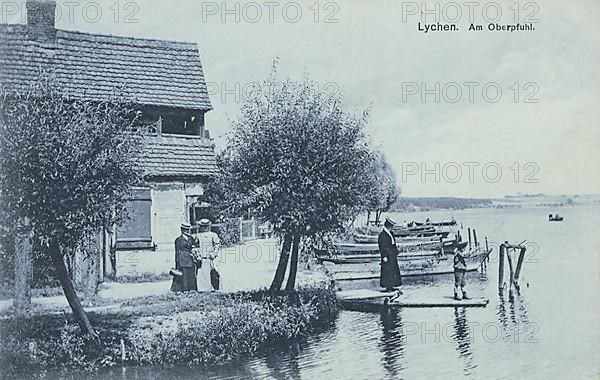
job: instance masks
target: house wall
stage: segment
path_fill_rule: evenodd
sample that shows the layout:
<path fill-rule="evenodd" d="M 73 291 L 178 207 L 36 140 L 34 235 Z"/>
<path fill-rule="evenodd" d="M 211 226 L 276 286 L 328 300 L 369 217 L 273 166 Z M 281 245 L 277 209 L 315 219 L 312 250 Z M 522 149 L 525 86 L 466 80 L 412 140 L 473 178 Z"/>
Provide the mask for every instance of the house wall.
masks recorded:
<path fill-rule="evenodd" d="M 117 266 L 117 275 L 148 272 L 153 273 L 161 273 L 168 272 L 170 268 L 174 266 L 174 241 L 180 234 L 180 224 L 189 219 L 186 197 L 202 195 L 204 190 L 201 182 L 170 182 L 166 183 L 151 183 L 151 195 L 152 199 L 151 214 L 151 222 L 152 238 L 156 250 L 120 250 L 116 252 Z"/>

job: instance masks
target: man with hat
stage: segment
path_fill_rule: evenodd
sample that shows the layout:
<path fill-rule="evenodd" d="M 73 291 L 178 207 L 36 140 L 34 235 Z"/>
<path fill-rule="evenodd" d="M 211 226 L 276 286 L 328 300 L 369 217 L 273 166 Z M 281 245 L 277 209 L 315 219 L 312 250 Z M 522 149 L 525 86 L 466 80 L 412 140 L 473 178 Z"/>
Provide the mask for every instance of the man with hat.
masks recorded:
<path fill-rule="evenodd" d="M 181 276 L 174 276 L 173 283 L 171 289 L 173 291 L 182 291 L 197 290 L 196 273 L 196 261 L 191 248 L 197 247 L 197 242 L 191 234 L 191 225 L 187 223 L 182 223 L 180 228 L 181 230 L 181 235 L 175 239 L 175 268 L 181 272 Z"/>
<path fill-rule="evenodd" d="M 383 229 L 378 237 L 378 244 L 381 257 L 381 265 L 380 286 L 383 287 L 387 291 L 396 291 L 395 287 L 398 287 L 402 285 L 402 281 L 398 261 L 398 250 L 396 244 L 395 238 L 391 230 L 395 223 L 392 219 L 386 217 Z"/>

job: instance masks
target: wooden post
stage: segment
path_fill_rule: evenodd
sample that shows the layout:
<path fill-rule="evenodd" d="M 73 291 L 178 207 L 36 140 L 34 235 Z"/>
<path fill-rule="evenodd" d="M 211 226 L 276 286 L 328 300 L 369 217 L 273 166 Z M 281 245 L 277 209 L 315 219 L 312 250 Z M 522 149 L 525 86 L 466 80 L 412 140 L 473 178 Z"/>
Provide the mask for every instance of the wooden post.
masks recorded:
<path fill-rule="evenodd" d="M 473 230 L 474 246 L 477 247 L 478 247 L 478 243 L 477 238 L 476 231 L 474 228 Z"/>
<path fill-rule="evenodd" d="M 486 236 L 485 239 L 485 248 L 487 253 L 489 250 L 488 244 L 488 240 Z"/>
<path fill-rule="evenodd" d="M 498 284 L 498 288 L 501 290 L 503 287 L 504 266 L 505 245 L 501 244 L 499 248 L 499 265 Z"/>
<path fill-rule="evenodd" d="M 518 288 L 518 282 L 520 273 L 524 259 L 526 250 L 526 247 L 522 247 L 520 251 L 520 252 L 516 268 L 515 273 L 515 284 Z"/>
<path fill-rule="evenodd" d="M 468 242 L 469 250 L 471 250 L 471 230 L 472 229 L 468 228 Z"/>
<path fill-rule="evenodd" d="M 17 316 L 21 317 L 29 315 L 31 310 L 31 287 L 33 266 L 32 263 L 32 249 L 31 232 L 26 229 L 30 226 L 26 223 L 17 233 L 14 246 L 15 256 L 14 268 L 15 278 L 13 305 Z"/>
<path fill-rule="evenodd" d="M 514 284 L 514 273 L 512 260 L 511 255 L 512 248 L 508 248 L 506 254 L 508 260 L 510 273 L 509 285 L 509 289 L 511 289 Z"/>
<path fill-rule="evenodd" d="M 126 359 L 126 353 L 124 341 L 121 337 L 120 342 L 120 346 L 121 360 L 123 363 Z"/>

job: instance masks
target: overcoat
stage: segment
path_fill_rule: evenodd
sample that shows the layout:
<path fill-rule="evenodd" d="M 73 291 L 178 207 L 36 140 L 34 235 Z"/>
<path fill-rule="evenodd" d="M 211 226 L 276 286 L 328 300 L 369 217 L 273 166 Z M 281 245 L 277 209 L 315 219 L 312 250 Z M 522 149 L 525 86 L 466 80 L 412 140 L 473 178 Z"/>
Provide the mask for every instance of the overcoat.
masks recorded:
<path fill-rule="evenodd" d="M 191 249 L 197 244 L 193 237 L 184 235 L 183 234 L 175 240 L 175 267 L 180 270 L 184 274 L 181 276 L 174 276 L 171 288 L 172 291 L 182 291 L 197 290 L 196 269 L 195 260 Z"/>
<path fill-rule="evenodd" d="M 387 288 L 396 287 L 402 285 L 402 281 L 398 261 L 398 250 L 394 239 L 384 230 L 378 235 L 378 245 L 381 258 L 381 265 L 380 286 Z"/>

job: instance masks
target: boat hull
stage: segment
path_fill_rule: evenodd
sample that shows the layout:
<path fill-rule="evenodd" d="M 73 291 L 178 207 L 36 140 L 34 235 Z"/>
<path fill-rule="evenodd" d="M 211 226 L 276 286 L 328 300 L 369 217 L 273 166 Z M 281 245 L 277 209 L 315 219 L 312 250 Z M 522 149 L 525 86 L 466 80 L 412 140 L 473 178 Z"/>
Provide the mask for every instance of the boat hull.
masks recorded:
<path fill-rule="evenodd" d="M 400 254 L 398 260 L 399 265 L 402 276 L 424 276 L 449 274 L 454 272 L 453 263 L 453 258 L 451 255 L 429 254 L 424 251 L 419 254 L 414 253 L 408 254 Z M 334 279 L 339 281 L 369 279 L 376 279 L 380 277 L 380 261 L 373 255 L 367 260 L 365 259 L 361 261 L 359 259 L 341 260 L 339 257 L 335 258 L 325 258 L 321 257 L 320 260 L 327 271 L 332 275 Z M 483 249 L 476 249 L 465 255 L 466 271 L 474 271 L 478 269 L 483 261 L 490 255 L 491 249 L 487 251 Z"/>
<path fill-rule="evenodd" d="M 444 253 L 449 254 L 454 253 L 455 250 L 462 250 L 467 246 L 468 242 L 461 242 L 454 240 L 441 241 L 438 239 L 427 239 L 403 240 L 398 240 L 396 244 L 399 252 L 414 252 L 424 250 L 439 250 L 442 246 Z M 377 243 L 358 243 L 336 242 L 334 245 L 335 252 L 340 255 L 351 254 L 374 254 L 379 252 L 379 248 Z"/>
<path fill-rule="evenodd" d="M 419 222 L 413 221 L 412 224 L 416 226 L 453 226 L 458 224 L 455 220 L 447 220 L 449 221 L 430 222 L 424 223 L 426 222 Z"/>

